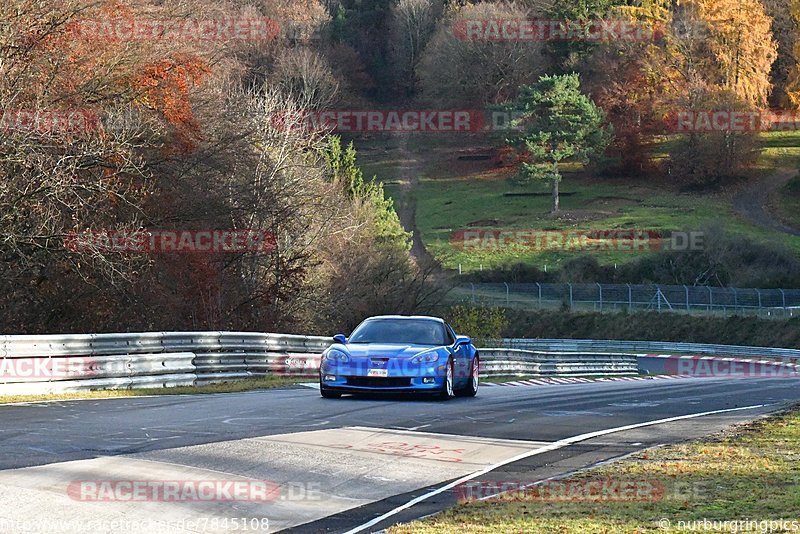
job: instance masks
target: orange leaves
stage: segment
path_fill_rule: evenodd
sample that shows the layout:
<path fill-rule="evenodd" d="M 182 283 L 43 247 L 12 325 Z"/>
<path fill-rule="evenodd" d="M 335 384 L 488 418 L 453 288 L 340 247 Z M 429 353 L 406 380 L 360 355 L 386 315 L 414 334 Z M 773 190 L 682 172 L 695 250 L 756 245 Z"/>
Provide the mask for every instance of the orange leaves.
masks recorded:
<path fill-rule="evenodd" d="M 27 0 L 12 0 L 21 12 L 0 3 L 0 19 L 6 18 L 10 20 L 8 33 L 0 35 L 0 51 L 13 51 L 1 64 L 5 80 L 0 85 L 0 96 L 11 93 L 20 107 L 70 109 L 97 108 L 99 115 L 106 109 L 116 110 L 125 109 L 131 104 L 150 111 L 170 127 L 178 143 L 167 142 L 185 152 L 191 150 L 199 131 L 190 103 L 193 89 L 211 72 L 206 63 L 197 57 L 189 43 L 138 38 L 121 38 L 125 35 L 111 30 L 121 21 L 169 19 L 174 14 L 170 9 L 139 2 L 68 0 L 50 5 L 44 0 L 24 9 Z"/>
<path fill-rule="evenodd" d="M 198 58 L 184 54 L 178 54 L 171 58 L 165 59 L 145 66 L 132 82 L 134 89 L 139 92 L 142 105 L 159 113 L 176 131 L 179 143 L 183 145 L 184 150 L 190 150 L 193 145 L 192 139 L 197 137 L 200 129 L 193 116 L 190 99 L 190 90 L 201 83 L 211 71 L 205 63 Z"/>

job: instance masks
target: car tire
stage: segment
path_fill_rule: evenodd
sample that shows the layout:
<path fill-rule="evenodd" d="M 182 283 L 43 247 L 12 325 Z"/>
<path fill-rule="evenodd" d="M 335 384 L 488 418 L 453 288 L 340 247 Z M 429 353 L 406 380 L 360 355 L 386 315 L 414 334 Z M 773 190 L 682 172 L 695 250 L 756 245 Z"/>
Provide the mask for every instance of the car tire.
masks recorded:
<path fill-rule="evenodd" d="M 479 385 L 479 358 L 477 353 L 473 359 L 468 383 L 464 388 L 456 391 L 456 396 L 463 397 L 475 397 L 477 393 Z"/>
<path fill-rule="evenodd" d="M 342 394 L 337 392 L 331 391 L 330 390 L 326 388 L 320 387 L 320 393 L 323 398 L 330 399 L 336 399 L 341 398 Z"/>
<path fill-rule="evenodd" d="M 438 398 L 443 401 L 448 400 L 455 396 L 454 387 L 454 363 L 452 358 L 449 358 L 447 365 L 447 370 L 444 384 L 442 390 L 438 394 Z"/>

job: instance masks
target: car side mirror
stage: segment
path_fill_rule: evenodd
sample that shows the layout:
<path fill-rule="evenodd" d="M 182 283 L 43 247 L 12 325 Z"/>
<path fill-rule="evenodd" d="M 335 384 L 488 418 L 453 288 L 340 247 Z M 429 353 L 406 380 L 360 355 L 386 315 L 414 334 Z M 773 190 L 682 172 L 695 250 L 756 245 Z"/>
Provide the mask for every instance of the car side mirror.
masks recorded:
<path fill-rule="evenodd" d="M 347 340 L 347 339 L 344 334 L 337 334 L 333 336 L 333 341 L 336 343 L 342 344 L 346 344 Z"/>
<path fill-rule="evenodd" d="M 467 336 L 457 336 L 456 339 L 456 343 L 455 341 L 456 346 L 470 344 L 471 342 L 471 338 Z"/>

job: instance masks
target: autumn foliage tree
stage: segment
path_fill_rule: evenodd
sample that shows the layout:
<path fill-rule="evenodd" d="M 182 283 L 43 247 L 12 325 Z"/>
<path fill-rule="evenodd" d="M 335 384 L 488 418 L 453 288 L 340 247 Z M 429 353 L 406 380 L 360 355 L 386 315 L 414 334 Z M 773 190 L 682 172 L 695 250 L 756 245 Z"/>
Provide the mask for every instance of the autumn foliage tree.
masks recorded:
<path fill-rule="evenodd" d="M 617 147 L 624 165 L 629 170 L 644 170 L 648 155 L 647 140 L 657 133 L 668 133 L 669 120 L 681 111 L 714 109 L 755 110 L 766 107 L 771 91 L 771 69 L 776 57 L 776 45 L 771 32 L 771 21 L 759 0 L 690 0 L 679 4 L 663 0 L 651 0 L 636 6 L 619 6 L 614 12 L 651 29 L 652 39 L 640 42 L 618 42 L 597 50 L 588 61 L 588 80 L 592 93 L 607 111 L 618 132 Z M 687 135 L 674 145 L 670 168 L 678 179 L 700 182 L 734 172 L 751 160 L 752 134 L 727 132 L 711 135 Z M 718 164 L 718 157 L 731 166 Z"/>
<path fill-rule="evenodd" d="M 184 329 L 242 329 L 310 332 L 318 325 L 342 320 L 342 310 L 334 304 L 340 291 L 347 293 L 355 279 L 333 268 L 359 251 L 358 258 L 382 258 L 380 250 L 391 250 L 393 260 L 364 270 L 373 280 L 359 279 L 360 288 L 393 287 L 410 312 L 420 303 L 407 247 L 386 245 L 405 236 L 380 185 L 361 181 L 356 194 L 345 194 L 326 158 L 330 147 L 324 132 L 308 132 L 302 124 L 274 121 L 276 116 L 300 117 L 310 107 L 328 107 L 338 91 L 339 77 L 314 42 L 323 38 L 328 16 L 318 1 L 271 0 L 248 5 L 204 0 L 190 6 L 181 2 L 58 0 L 11 0 L 0 5 L 0 101 L 4 130 L 0 140 L 0 259 L 0 327 L 6 332 Z M 246 229 L 273 237 L 275 245 L 268 250 L 190 254 L 149 254 L 111 251 L 92 243 L 80 248 L 71 247 L 73 233 L 93 232 L 125 234 L 151 230 L 214 230 Z M 107 31 L 112 25 L 152 20 L 175 24 L 196 19 L 199 11 L 208 19 L 238 17 L 250 20 L 267 17 L 279 22 L 280 31 L 270 40 L 256 42 L 197 38 L 168 39 L 153 35 L 137 39 Z M 45 117 L 52 111 L 89 117 L 79 129 L 40 128 L 40 122 L 13 120 L 21 115 Z"/>

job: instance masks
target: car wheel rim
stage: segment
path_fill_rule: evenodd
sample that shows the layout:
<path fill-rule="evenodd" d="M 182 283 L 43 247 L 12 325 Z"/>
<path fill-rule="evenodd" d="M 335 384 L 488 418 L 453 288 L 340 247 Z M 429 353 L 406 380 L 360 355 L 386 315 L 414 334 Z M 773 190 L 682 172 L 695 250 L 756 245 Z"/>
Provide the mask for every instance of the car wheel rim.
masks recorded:
<path fill-rule="evenodd" d="M 446 388 L 448 396 L 453 396 L 453 367 L 451 362 L 448 366 L 446 380 Z"/>
<path fill-rule="evenodd" d="M 472 381 L 473 379 L 473 390 L 477 390 L 479 386 L 479 367 L 478 360 L 476 357 L 473 362 L 473 368 L 472 372 L 473 376 Z"/>

